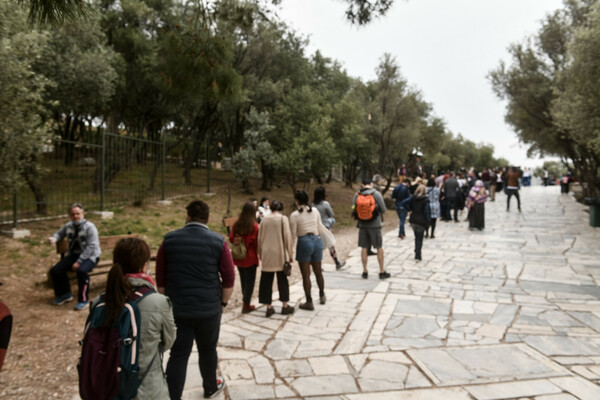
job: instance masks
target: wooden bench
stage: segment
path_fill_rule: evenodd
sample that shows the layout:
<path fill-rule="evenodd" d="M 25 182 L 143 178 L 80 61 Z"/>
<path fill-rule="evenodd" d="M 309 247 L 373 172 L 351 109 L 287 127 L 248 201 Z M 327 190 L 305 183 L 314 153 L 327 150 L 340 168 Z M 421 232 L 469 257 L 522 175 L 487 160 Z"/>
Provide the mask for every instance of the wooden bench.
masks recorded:
<path fill-rule="evenodd" d="M 231 231 L 231 229 L 235 223 L 237 221 L 238 217 L 234 217 L 226 218 L 224 216 L 223 220 L 223 224 L 225 227 L 227 231 L 227 235 L 229 235 Z"/>
<path fill-rule="evenodd" d="M 112 251 L 118 242 L 120 240 L 126 238 L 136 238 L 145 239 L 143 236 L 135 234 L 127 234 L 125 235 L 103 236 L 99 237 L 100 248 L 103 254 L 101 257 L 99 262 L 89 274 L 90 276 L 105 275 L 109 272 L 113 264 L 112 259 Z M 60 255 L 61 259 L 64 257 L 68 250 L 68 240 L 64 238 L 56 243 L 56 252 Z M 67 274 L 70 280 L 76 280 L 77 276 L 75 271 L 69 271 Z M 156 261 L 156 252 L 152 250 L 150 260 L 152 261 Z M 48 284 L 51 288 L 52 284 L 50 273 L 48 270 Z M 104 255 L 105 259 L 101 259 Z"/>

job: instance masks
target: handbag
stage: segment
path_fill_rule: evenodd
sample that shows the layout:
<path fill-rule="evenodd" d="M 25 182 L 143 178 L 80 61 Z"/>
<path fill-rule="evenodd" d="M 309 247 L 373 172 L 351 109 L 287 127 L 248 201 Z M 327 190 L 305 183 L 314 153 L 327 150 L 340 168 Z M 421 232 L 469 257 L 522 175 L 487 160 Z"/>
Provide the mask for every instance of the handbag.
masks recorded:
<path fill-rule="evenodd" d="M 232 258 L 235 260 L 244 260 L 246 256 L 247 252 L 247 250 L 244 241 L 242 237 L 238 235 L 235 235 L 233 241 L 229 243 L 231 244 L 231 248 Z"/>
<path fill-rule="evenodd" d="M 328 229 L 319 221 L 317 225 L 318 225 L 318 232 L 323 244 L 323 249 L 328 249 L 335 246 L 336 242 L 335 238 L 332 232 Z"/>
<path fill-rule="evenodd" d="M 283 217 L 282 215 L 281 223 L 282 241 L 284 249 L 284 258 L 283 271 L 286 277 L 287 276 L 291 276 L 292 267 L 290 263 L 287 260 L 287 253 L 285 243 L 285 239 L 283 225 Z"/>

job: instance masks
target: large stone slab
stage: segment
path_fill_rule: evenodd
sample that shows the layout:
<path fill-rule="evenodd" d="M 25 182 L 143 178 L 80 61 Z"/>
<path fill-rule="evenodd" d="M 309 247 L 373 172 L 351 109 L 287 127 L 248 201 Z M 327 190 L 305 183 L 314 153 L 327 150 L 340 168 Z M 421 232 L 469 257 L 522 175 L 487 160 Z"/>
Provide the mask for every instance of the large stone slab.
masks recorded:
<path fill-rule="evenodd" d="M 569 371 L 526 346 L 522 344 L 499 344 L 499 345 L 407 350 L 408 353 L 435 384 L 440 386 L 461 385 L 479 383 L 494 382 L 553 377 L 569 375 Z"/>

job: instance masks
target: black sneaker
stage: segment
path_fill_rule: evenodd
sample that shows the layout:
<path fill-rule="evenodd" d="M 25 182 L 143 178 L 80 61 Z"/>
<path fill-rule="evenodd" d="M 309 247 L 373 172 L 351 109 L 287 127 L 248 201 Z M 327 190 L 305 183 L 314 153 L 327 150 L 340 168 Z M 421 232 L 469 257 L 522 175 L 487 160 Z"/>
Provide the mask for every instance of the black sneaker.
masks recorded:
<path fill-rule="evenodd" d="M 383 271 L 385 272 L 379 273 L 379 279 L 386 279 L 391 277 L 391 275 L 387 272 Z"/>
<path fill-rule="evenodd" d="M 214 392 L 210 393 L 206 393 L 204 394 L 204 398 L 213 398 L 217 396 L 218 394 L 222 392 L 225 387 L 225 381 L 223 377 L 217 377 L 217 388 Z"/>
<path fill-rule="evenodd" d="M 338 270 L 344 267 L 346 263 L 346 261 L 340 262 L 338 261 L 336 264 L 336 270 Z"/>
<path fill-rule="evenodd" d="M 368 279 L 368 272 L 363 272 L 362 274 L 362 278 L 364 279 Z"/>
<path fill-rule="evenodd" d="M 377 253 L 372 251 L 371 249 L 368 249 L 367 254 L 368 256 L 372 256 L 377 255 Z"/>

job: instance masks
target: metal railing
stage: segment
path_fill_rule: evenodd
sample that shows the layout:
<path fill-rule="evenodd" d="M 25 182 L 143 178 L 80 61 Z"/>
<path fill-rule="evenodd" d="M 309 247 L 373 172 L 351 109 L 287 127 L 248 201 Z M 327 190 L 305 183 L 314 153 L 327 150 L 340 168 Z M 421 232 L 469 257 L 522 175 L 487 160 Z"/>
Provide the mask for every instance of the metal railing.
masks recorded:
<path fill-rule="evenodd" d="M 207 192 L 212 184 L 226 183 L 231 180 L 231 173 L 220 169 L 210 171 L 213 167 L 209 156 L 217 151 L 204 141 L 197 141 L 161 134 L 159 140 L 112 134 L 102 131 L 83 134 L 76 140 L 59 139 L 44 148 L 41 161 L 42 171 L 37 179 L 30 179 L 15 193 L 0 193 L 0 225 L 16 225 L 21 222 L 64 216 L 69 205 L 75 202 L 81 203 L 89 211 L 102 211 L 108 207 L 126 204 L 133 204 Z"/>

